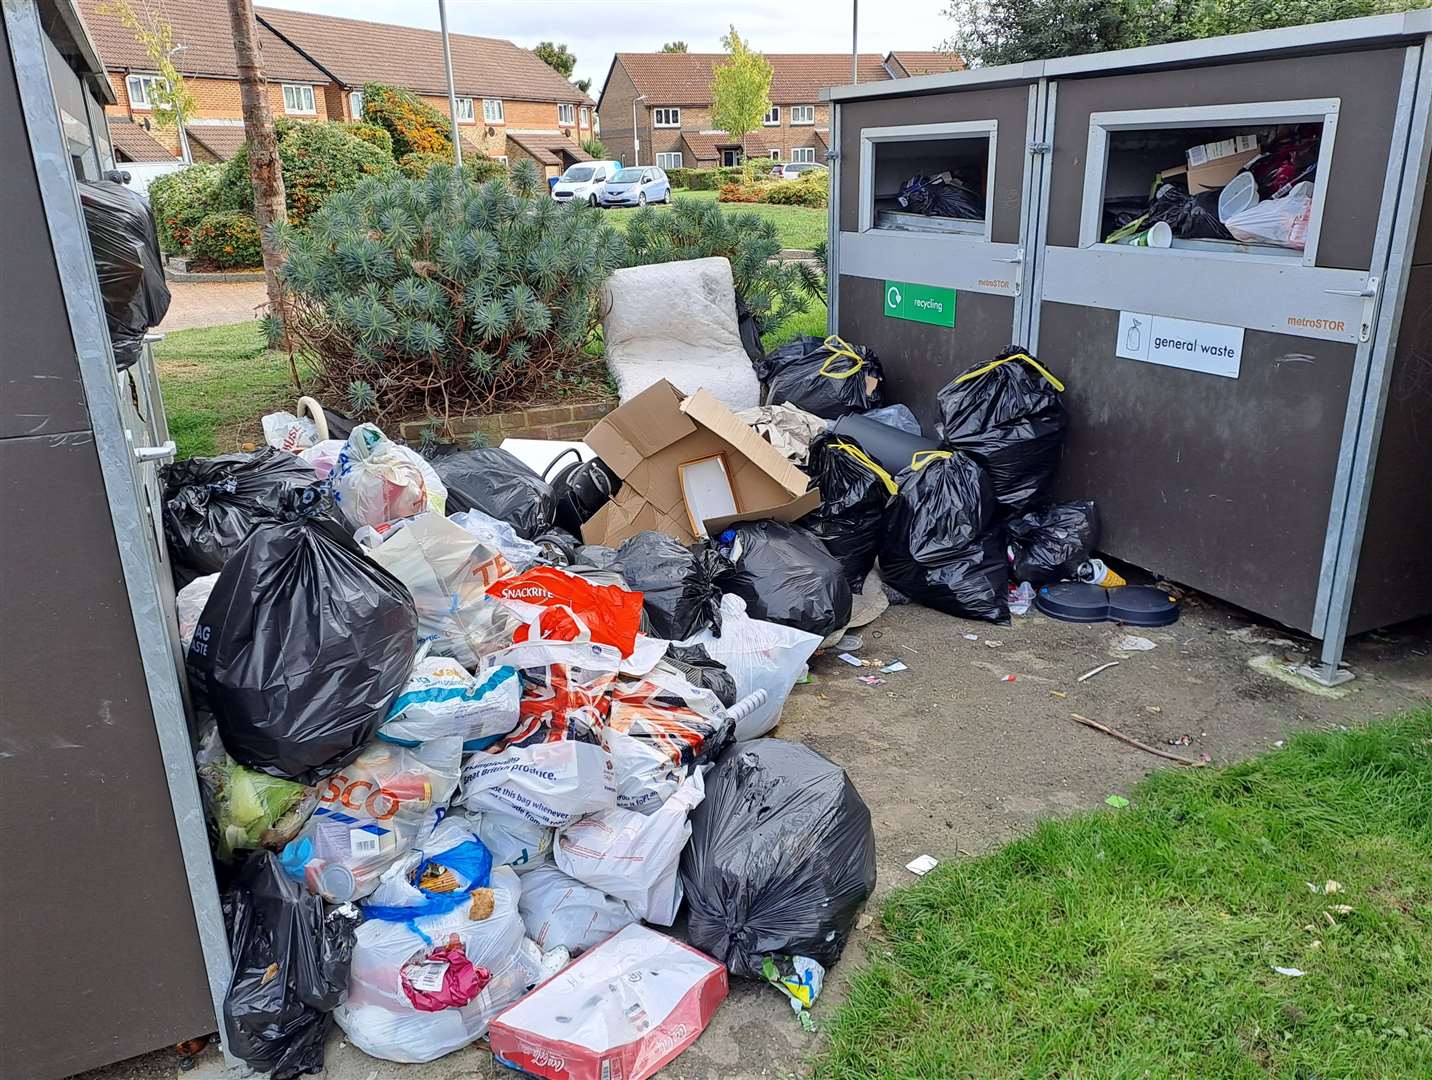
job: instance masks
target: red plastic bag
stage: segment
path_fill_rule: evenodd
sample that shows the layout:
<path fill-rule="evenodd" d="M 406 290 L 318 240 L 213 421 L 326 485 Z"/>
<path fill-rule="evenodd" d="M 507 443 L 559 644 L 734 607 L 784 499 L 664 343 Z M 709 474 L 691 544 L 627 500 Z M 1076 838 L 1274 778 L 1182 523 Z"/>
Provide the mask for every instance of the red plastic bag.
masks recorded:
<path fill-rule="evenodd" d="M 487 594 L 506 604 L 527 624 L 514 634 L 514 642 L 540 639 L 564 641 L 587 640 L 616 647 L 624 657 L 632 654 L 640 624 L 644 594 L 610 586 L 595 585 L 578 576 L 551 567 L 536 567 L 518 576 L 500 580 L 487 590 Z"/>
<path fill-rule="evenodd" d="M 459 1008 L 467 1005 L 477 997 L 491 980 L 491 974 L 486 969 L 475 967 L 468 958 L 462 943 L 456 940 L 433 949 L 424 957 L 405 964 L 400 971 L 402 990 L 417 1011 L 438 1012 L 448 1008 Z"/>

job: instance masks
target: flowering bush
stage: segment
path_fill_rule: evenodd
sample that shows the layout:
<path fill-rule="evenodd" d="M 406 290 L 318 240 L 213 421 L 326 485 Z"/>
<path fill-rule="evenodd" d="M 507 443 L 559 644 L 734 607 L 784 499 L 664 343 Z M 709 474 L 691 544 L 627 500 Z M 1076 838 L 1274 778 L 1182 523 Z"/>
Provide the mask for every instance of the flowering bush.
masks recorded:
<path fill-rule="evenodd" d="M 148 188 L 148 197 L 156 222 L 161 248 L 165 253 L 178 254 L 187 249 L 192 231 L 204 217 L 215 210 L 214 197 L 220 174 L 220 167 L 213 164 L 197 164 L 182 170 L 166 174 L 154 180 Z"/>
<path fill-rule="evenodd" d="M 381 84 L 369 83 L 363 89 L 364 100 L 363 119 L 386 129 L 391 135 L 393 156 L 399 160 L 412 153 L 451 153 L 452 144 L 448 132 L 451 123 L 448 118 L 407 91 Z"/>
<path fill-rule="evenodd" d="M 190 250 L 194 256 L 208 261 L 220 269 L 247 269 L 262 266 L 262 254 L 259 229 L 253 216 L 237 211 L 223 211 L 205 216 L 193 230 L 190 239 Z"/>

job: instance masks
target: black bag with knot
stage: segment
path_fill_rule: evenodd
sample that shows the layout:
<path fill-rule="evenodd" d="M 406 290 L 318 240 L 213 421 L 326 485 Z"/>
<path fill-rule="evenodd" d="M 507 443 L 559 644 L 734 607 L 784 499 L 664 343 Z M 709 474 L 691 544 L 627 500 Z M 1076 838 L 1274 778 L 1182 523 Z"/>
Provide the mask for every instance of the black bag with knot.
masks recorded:
<path fill-rule="evenodd" d="M 760 980 L 765 955 L 804 955 L 828 968 L 838 961 L 861 910 L 876 882 L 876 852 L 870 812 L 843 769 L 802 744 L 767 738 L 734 744 L 725 752 L 705 778 L 705 799 L 691 812 L 691 838 L 682 854 L 680 871 L 689 910 L 689 943 L 722 963 L 734 974 Z"/>
<path fill-rule="evenodd" d="M 448 489 L 447 512 L 453 514 L 475 509 L 510 524 L 523 539 L 532 540 L 551 529 L 555 521 L 555 505 L 551 487 L 535 472 L 510 452 L 495 448 L 460 449 L 449 444 L 423 454 Z"/>
<path fill-rule="evenodd" d="M 821 506 L 797 522 L 819 538 L 842 566 L 846 581 L 853 593 L 858 593 L 876 560 L 882 535 L 885 505 L 897 487 L 889 474 L 863 451 L 859 443 L 847 436 L 827 435 L 819 438 L 812 444 L 808 470 L 823 499 Z"/>
<path fill-rule="evenodd" d="M 867 347 L 849 344 L 834 335 L 824 339 L 803 335 L 767 356 L 756 370 L 767 390 L 767 405 L 789 404 L 825 419 L 832 420 L 851 413 L 864 412 L 884 405 L 881 387 L 882 372 L 876 353 Z"/>
<path fill-rule="evenodd" d="M 1065 386 L 1023 349 L 1013 346 L 989 363 L 972 367 L 945 386 L 936 398 L 940 420 L 936 431 L 944 448 L 967 452 L 987 471 L 991 488 L 1005 515 L 1020 513 L 1049 499 L 1069 422 L 1060 396 Z"/>
<path fill-rule="evenodd" d="M 198 621 L 186 660 L 191 682 L 214 716 L 226 751 L 240 764 L 305 784 L 312 784 L 352 761 L 374 734 L 410 674 L 417 650 L 417 617 L 413 601 L 404 584 L 360 551 L 347 528 L 333 521 L 331 500 L 318 485 L 284 493 L 278 519 L 260 523 L 225 565 Z"/>
<path fill-rule="evenodd" d="M 693 545 L 689 550 L 669 535 L 645 530 L 629 538 L 617 549 L 615 561 L 629 590 L 643 594 L 643 610 L 649 621 L 651 635 L 666 640 L 684 640 L 709 627 L 719 638 L 721 626 L 719 577 L 732 569 L 730 562 L 709 544 Z"/>
<path fill-rule="evenodd" d="M 918 455 L 914 465 L 897 476 L 898 493 L 889 501 L 879 561 L 884 581 L 912 600 L 951 615 L 998 622 L 1008 620 L 1008 566 L 1003 530 L 994 521 L 995 502 L 986 475 L 973 459 L 959 452 L 936 451 Z"/>
<path fill-rule="evenodd" d="M 315 468 L 296 455 L 270 446 L 257 451 L 178 461 L 161 469 L 165 504 L 163 516 L 165 534 L 177 589 L 196 578 L 219 572 L 259 521 L 271 520 L 277 512 L 281 491 L 315 483 Z"/>
<path fill-rule="evenodd" d="M 1011 520 L 1008 525 L 1009 545 L 1013 552 L 1013 570 L 1015 579 L 1037 585 L 1074 578 L 1079 565 L 1090 558 L 1099 538 L 1099 520 L 1094 501 L 1078 501 L 1053 504 Z"/>
<path fill-rule="evenodd" d="M 841 564 L 815 535 L 799 525 L 763 520 L 732 525 L 734 536 L 729 555 L 734 568 L 722 577 L 720 584 L 724 591 L 740 596 L 746 603 L 749 617 L 794 627 L 823 637 L 848 625 L 854 600 Z"/>

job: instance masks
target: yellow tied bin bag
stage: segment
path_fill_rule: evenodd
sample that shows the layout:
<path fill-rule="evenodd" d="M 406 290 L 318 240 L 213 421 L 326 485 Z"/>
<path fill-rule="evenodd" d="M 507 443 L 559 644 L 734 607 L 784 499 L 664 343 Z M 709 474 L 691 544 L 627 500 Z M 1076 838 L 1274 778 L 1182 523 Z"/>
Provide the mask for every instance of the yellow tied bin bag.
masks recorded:
<path fill-rule="evenodd" d="M 837 335 L 822 339 L 811 336 L 798 338 L 770 355 L 761 367 L 761 374 L 766 387 L 768 404 L 788 404 L 825 419 L 832 420 L 851 413 L 862 413 L 884 405 L 881 387 L 882 373 L 876 353 L 864 346 L 851 344 Z"/>

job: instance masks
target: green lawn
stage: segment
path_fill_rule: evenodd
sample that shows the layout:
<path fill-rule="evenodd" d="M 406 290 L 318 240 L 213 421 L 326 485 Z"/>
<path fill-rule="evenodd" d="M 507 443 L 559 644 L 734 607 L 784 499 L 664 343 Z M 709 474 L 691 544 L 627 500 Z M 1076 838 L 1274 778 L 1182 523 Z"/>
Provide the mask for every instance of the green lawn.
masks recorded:
<path fill-rule="evenodd" d="M 1220 1080 L 1388 1080 L 1432 1076 L 1432 711 L 1425 710 L 1360 731 L 1300 736 L 1282 750 L 1231 768 L 1161 772 L 1128 793 L 1132 804 L 1042 826 L 1031 836 L 983 858 L 950 862 L 888 900 L 866 966 L 855 975 L 850 995 L 826 1025 L 828 1039 L 815 1075 L 842 1080 L 1216 1078 Z"/>
<path fill-rule="evenodd" d="M 723 209 L 729 212 L 750 211 L 775 222 L 782 247 L 810 250 L 818 243 L 827 239 L 829 219 L 827 209 L 761 204 L 721 204 Z M 627 220 L 636 212 L 636 208 L 619 208 L 604 211 L 604 216 L 620 229 L 625 229 Z M 717 192 L 678 190 L 672 196 L 676 200 L 716 201 Z"/>

